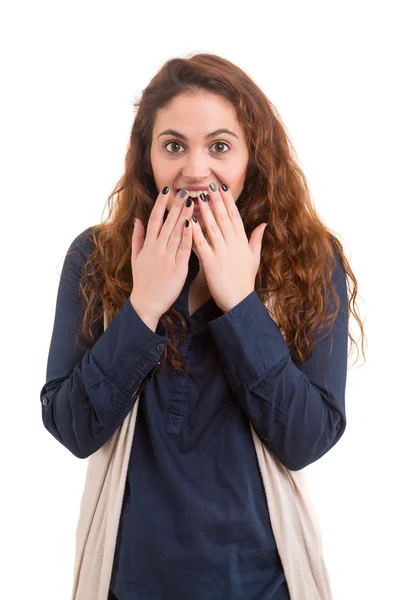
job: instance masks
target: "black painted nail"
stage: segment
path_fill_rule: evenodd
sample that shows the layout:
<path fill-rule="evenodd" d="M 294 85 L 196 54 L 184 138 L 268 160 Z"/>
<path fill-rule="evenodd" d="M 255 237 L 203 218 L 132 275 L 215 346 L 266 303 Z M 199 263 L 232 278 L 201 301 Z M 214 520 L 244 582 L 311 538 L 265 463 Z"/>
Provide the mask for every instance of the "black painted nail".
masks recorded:
<path fill-rule="evenodd" d="M 162 190 L 162 194 L 164 194 L 164 195 L 168 193 L 169 189 L 168 186 L 165 186 Z"/>
<path fill-rule="evenodd" d="M 189 220 L 187 219 L 185 219 L 185 227 L 188 227 L 189 225 Z"/>
<path fill-rule="evenodd" d="M 209 186 L 212 191 L 216 191 L 217 189 L 217 187 L 215 183 L 213 181 Z"/>
<path fill-rule="evenodd" d="M 187 190 L 183 189 L 179 192 L 179 196 L 182 198 L 184 198 L 187 192 Z"/>
<path fill-rule="evenodd" d="M 192 218 L 195 223 L 197 223 L 197 218 L 194 214 L 192 217 Z"/>
<path fill-rule="evenodd" d="M 223 191 L 227 191 L 228 190 L 228 186 L 227 188 L 226 184 L 222 184 L 221 186 L 223 190 Z"/>
<path fill-rule="evenodd" d="M 200 197 L 203 202 L 207 201 L 206 200 L 206 195 L 202 192 L 199 197 Z"/>
<path fill-rule="evenodd" d="M 186 201 L 185 205 L 186 207 L 190 207 L 193 201 L 191 197 L 189 196 Z"/>

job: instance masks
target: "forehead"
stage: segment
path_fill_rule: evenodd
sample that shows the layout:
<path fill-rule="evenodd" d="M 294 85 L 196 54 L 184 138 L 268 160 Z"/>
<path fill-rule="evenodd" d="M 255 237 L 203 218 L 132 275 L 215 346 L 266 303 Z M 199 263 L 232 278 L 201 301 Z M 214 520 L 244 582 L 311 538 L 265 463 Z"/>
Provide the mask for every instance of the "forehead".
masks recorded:
<path fill-rule="evenodd" d="M 195 137 L 198 135 L 202 137 L 211 131 L 224 127 L 232 130 L 239 136 L 241 132 L 241 128 L 237 118 L 236 111 L 233 105 L 227 100 L 217 95 L 206 92 L 199 92 L 195 94 L 181 94 L 173 98 L 168 105 L 158 110 L 154 124 L 154 132 L 156 136 L 164 129 L 171 128 L 178 130 L 186 135 Z"/>

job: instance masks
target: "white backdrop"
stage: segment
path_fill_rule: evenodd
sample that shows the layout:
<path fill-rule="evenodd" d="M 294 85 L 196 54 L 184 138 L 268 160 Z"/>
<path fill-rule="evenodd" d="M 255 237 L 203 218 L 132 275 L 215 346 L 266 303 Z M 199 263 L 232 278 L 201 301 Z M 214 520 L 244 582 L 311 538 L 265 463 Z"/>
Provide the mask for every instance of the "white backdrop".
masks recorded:
<path fill-rule="evenodd" d="M 62 261 L 72 240 L 84 229 L 100 221 L 106 198 L 123 172 L 123 162 L 132 121 L 134 100 L 167 58 L 198 52 L 215 52 L 237 64 L 249 74 L 277 107 L 297 152 L 319 214 L 341 240 L 359 284 L 358 304 L 368 338 L 367 360 L 348 370 L 346 401 L 348 424 L 343 438 L 327 455 L 306 468 L 323 535 L 325 554 L 335 600 L 371 600 L 400 597 L 397 581 L 399 555 L 398 430 L 400 392 L 397 385 L 399 325 L 399 253 L 398 249 L 399 161 L 398 21 L 394 18 L 395 2 L 261 2 L 250 0 L 236 8 L 232 2 L 189 2 L 151 3 L 36 0 L 4 3 L 1 9 L 1 188 L 3 223 L 1 241 L 3 372 L 2 380 L 3 430 L 1 437 L 3 483 L 1 501 L 2 598 L 54 600 L 70 600 L 76 526 L 87 461 L 77 459 L 42 427 L 40 393 L 43 385 Z M 360 339 L 356 321 L 351 322 L 353 336 Z"/>

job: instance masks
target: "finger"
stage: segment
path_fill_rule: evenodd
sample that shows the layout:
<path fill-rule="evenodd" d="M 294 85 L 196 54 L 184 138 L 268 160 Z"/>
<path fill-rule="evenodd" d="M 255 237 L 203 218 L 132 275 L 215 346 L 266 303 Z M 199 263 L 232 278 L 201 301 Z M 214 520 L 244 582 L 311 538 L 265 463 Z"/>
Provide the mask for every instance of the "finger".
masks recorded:
<path fill-rule="evenodd" d="M 146 235 L 145 239 L 145 243 L 150 242 L 148 243 L 152 244 L 158 239 L 161 230 L 163 226 L 163 219 L 169 198 L 171 193 L 167 185 L 160 192 L 157 197 L 150 215 L 148 221 Z"/>
<path fill-rule="evenodd" d="M 232 193 L 226 184 L 222 184 L 219 190 L 219 196 L 221 199 L 226 212 L 230 219 L 233 230 L 238 238 L 244 235 L 247 240 L 247 235 L 241 215 L 234 198 Z M 221 204 L 217 201 L 216 205 L 218 209 L 222 209 Z"/>
<path fill-rule="evenodd" d="M 165 252 L 168 253 L 176 259 L 177 254 L 183 238 L 185 226 L 185 221 L 191 219 L 193 213 L 194 207 L 194 203 L 189 196 L 186 196 L 186 200 L 174 228 L 168 241 L 166 247 Z"/>
<path fill-rule="evenodd" d="M 143 225 L 140 220 L 136 217 L 132 236 L 132 240 L 131 261 L 133 266 L 136 259 L 138 255 L 142 249 L 144 244 L 145 235 L 145 231 Z"/>
<path fill-rule="evenodd" d="M 201 227 L 196 217 L 194 215 L 192 218 L 192 236 L 198 252 L 200 261 L 206 265 L 208 260 L 212 260 L 213 256 L 214 256 L 213 251 L 204 235 Z"/>
<path fill-rule="evenodd" d="M 213 211 L 215 208 L 213 204 L 213 210 L 212 210 L 210 206 L 210 202 L 212 202 L 211 195 L 212 192 L 210 192 L 210 201 L 204 200 L 201 193 L 200 197 L 199 205 L 202 218 L 204 224 L 204 228 L 207 234 L 207 237 L 210 243 L 214 250 L 217 250 L 227 245 L 224 237 L 218 224 L 213 214 Z"/>
<path fill-rule="evenodd" d="M 209 187 L 210 189 L 210 202 L 212 202 L 212 212 L 214 219 L 218 226 L 221 233 L 222 237 L 227 245 L 232 239 L 237 237 L 236 229 L 234 229 L 233 222 L 237 220 L 238 211 L 232 196 L 230 193 L 232 203 L 228 209 L 227 205 L 222 197 L 222 191 L 218 189 L 215 184 L 211 183 Z M 227 190 L 225 196 L 229 195 Z M 233 203 L 234 209 L 231 208 Z M 240 220 L 241 222 L 240 213 L 239 215 Z"/>
<path fill-rule="evenodd" d="M 191 253 L 192 245 L 192 222 L 191 218 L 187 215 L 184 219 L 182 235 L 175 257 L 177 267 L 182 268 L 188 265 L 189 258 Z M 193 210 L 193 205 L 190 209 Z"/>
<path fill-rule="evenodd" d="M 164 223 L 159 234 L 158 240 L 164 250 L 166 250 L 171 236 L 178 222 L 181 218 L 181 214 L 185 206 L 185 203 L 187 199 L 187 190 L 183 189 L 176 195 L 174 202 Z"/>

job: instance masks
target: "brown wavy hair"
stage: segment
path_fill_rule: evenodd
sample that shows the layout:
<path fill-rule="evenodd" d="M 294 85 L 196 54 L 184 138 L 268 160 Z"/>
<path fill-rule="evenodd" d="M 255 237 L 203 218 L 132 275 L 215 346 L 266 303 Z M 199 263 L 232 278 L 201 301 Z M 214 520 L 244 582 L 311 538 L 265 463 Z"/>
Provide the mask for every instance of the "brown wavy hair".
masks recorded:
<path fill-rule="evenodd" d="M 201 53 L 188 58 L 174 58 L 167 61 L 155 75 L 134 104 L 136 110 L 125 160 L 125 171 L 107 200 L 109 212 L 106 220 L 92 228 L 94 249 L 84 266 L 80 284 L 85 310 L 80 332 L 89 347 L 95 343 L 91 328 L 106 310 L 110 321 L 132 292 L 131 246 L 134 218 L 138 217 L 146 228 L 158 192 L 152 173 L 150 154 L 153 126 L 157 110 L 163 108 L 177 95 L 205 90 L 229 100 L 236 109 L 237 117 L 243 128 L 249 152 L 249 159 L 244 186 L 237 203 L 248 238 L 260 222 L 269 222 L 263 236 L 260 265 L 255 282 L 255 290 L 262 302 L 274 297 L 274 319 L 286 339 L 293 362 L 298 365 L 311 354 L 316 333 L 332 326 L 340 307 L 339 297 L 331 283 L 336 253 L 345 272 L 349 314 L 354 316 L 361 330 L 363 355 L 365 360 L 365 334 L 356 303 L 358 284 L 344 253 L 341 243 L 322 221 L 313 207 L 305 176 L 296 161 L 295 152 L 275 107 L 248 75 L 228 60 L 211 53 Z M 167 359 L 178 373 L 188 370 L 179 352 L 179 324 L 184 337 L 187 333 L 185 318 L 177 311 L 171 308 L 160 318 L 167 331 L 167 346 L 164 351 L 162 370 Z M 331 311 L 328 307 L 330 296 L 335 300 Z M 350 343 L 357 345 L 349 330 Z"/>

